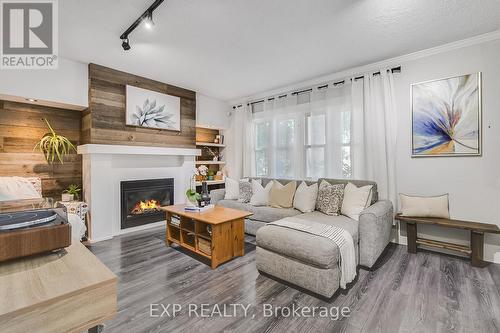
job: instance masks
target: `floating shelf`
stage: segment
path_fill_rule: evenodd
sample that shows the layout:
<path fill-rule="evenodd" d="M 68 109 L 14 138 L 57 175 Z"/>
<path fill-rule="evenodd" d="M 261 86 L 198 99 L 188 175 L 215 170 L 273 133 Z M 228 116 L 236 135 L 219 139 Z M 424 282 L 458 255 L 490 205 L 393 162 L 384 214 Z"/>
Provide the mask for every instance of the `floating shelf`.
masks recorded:
<path fill-rule="evenodd" d="M 215 147 L 219 147 L 223 148 L 227 146 L 224 144 L 220 144 L 208 142 L 196 142 L 196 145 L 199 146 Z"/>
<path fill-rule="evenodd" d="M 225 162 L 223 161 L 195 161 L 195 164 L 208 164 L 206 165 L 215 164 L 225 164 Z"/>
<path fill-rule="evenodd" d="M 225 128 L 223 128 L 207 125 L 197 124 L 195 127 L 197 128 L 211 130 L 219 130 L 217 131 L 225 130 Z"/>
<path fill-rule="evenodd" d="M 206 181 L 207 185 L 214 185 L 221 184 L 225 184 L 225 180 L 218 180 L 208 181 L 208 180 Z M 201 186 L 202 184 L 202 182 L 200 181 L 196 181 L 195 184 L 195 186 Z"/>

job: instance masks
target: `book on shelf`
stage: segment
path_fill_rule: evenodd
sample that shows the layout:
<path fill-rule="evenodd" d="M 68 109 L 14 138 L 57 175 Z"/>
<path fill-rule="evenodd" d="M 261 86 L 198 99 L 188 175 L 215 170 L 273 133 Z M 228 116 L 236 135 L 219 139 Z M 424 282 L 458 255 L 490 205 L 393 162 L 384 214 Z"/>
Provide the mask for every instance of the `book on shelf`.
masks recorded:
<path fill-rule="evenodd" d="M 194 212 L 203 212 L 207 210 L 211 209 L 215 207 L 215 205 L 211 204 L 208 205 L 203 207 L 191 206 L 187 206 L 185 207 L 185 211 Z"/>

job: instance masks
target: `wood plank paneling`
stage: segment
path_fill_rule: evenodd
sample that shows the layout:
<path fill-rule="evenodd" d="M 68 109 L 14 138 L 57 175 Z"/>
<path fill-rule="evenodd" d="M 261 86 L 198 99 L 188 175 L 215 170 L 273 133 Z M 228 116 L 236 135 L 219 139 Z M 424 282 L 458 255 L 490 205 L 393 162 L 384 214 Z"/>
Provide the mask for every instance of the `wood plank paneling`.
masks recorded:
<path fill-rule="evenodd" d="M 4 101 L 0 101 L 0 176 L 41 177 L 42 183 L 43 195 L 58 199 L 65 188 L 70 184 L 82 184 L 82 168 L 81 157 L 75 153 L 68 154 L 64 160 L 64 164 L 57 163 L 50 165 L 46 162 L 43 154 L 38 151 L 34 151 L 34 146 L 43 135 L 49 131 L 42 118 L 47 118 L 57 133 L 66 136 L 76 145 L 80 144 L 81 138 L 81 121 L 82 113 L 79 111 L 60 109 L 36 105 Z"/>
<path fill-rule="evenodd" d="M 152 146 L 175 147 L 194 148 L 196 132 L 195 128 L 196 118 L 196 96 L 195 92 L 109 68 L 94 64 L 89 64 L 89 112 L 84 115 L 81 138 L 83 143 Z M 181 101 L 181 132 L 134 127 L 125 125 L 126 109 L 126 85 L 130 85 L 180 97 Z"/>

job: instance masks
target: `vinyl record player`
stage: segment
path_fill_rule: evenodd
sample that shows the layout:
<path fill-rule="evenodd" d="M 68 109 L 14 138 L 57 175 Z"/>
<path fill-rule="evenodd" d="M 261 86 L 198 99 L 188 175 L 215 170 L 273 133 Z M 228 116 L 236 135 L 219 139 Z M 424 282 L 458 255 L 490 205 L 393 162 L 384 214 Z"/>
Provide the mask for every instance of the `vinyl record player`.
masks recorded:
<path fill-rule="evenodd" d="M 8 260 L 52 251 L 68 247 L 71 243 L 71 226 L 68 222 L 66 209 L 63 205 L 53 208 L 38 208 L 37 205 L 30 201 L 30 202 L 10 204 L 6 202 L 0 203 L 0 262 Z"/>

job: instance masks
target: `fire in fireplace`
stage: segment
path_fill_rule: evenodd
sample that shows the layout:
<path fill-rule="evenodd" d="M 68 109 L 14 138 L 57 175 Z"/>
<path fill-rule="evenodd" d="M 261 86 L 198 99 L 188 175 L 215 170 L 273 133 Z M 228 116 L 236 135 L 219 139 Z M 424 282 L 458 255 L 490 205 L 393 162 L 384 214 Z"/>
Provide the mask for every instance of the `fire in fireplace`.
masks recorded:
<path fill-rule="evenodd" d="M 160 221 L 165 220 L 164 213 L 161 209 L 162 206 L 172 205 L 174 197 L 174 178 L 156 179 L 129 181 L 125 181 L 121 182 L 121 228 L 123 229 Z"/>
<path fill-rule="evenodd" d="M 159 211 L 161 206 L 158 202 L 157 200 L 152 199 L 150 200 L 142 201 L 142 200 L 135 205 L 131 212 L 131 214 L 138 215 L 136 214 L 153 213 Z"/>

